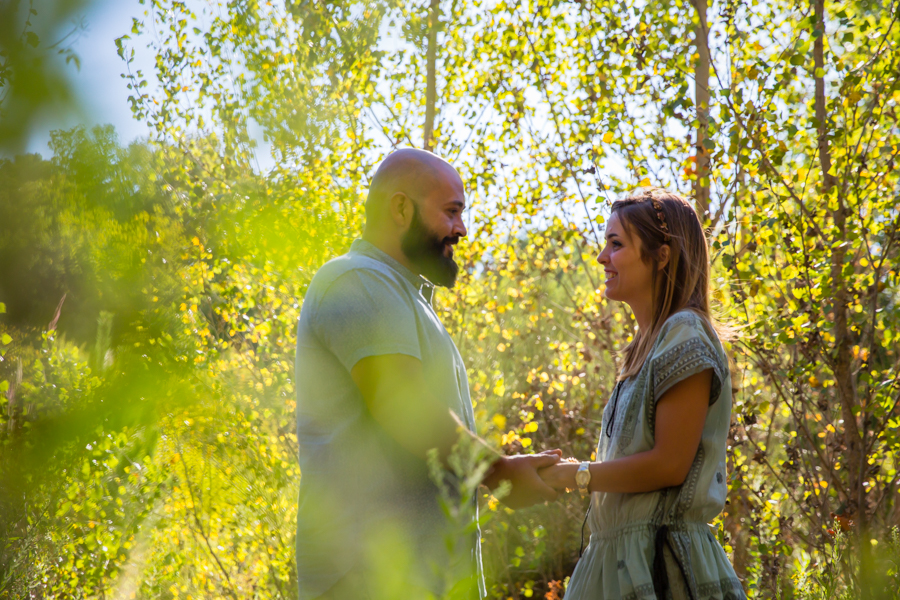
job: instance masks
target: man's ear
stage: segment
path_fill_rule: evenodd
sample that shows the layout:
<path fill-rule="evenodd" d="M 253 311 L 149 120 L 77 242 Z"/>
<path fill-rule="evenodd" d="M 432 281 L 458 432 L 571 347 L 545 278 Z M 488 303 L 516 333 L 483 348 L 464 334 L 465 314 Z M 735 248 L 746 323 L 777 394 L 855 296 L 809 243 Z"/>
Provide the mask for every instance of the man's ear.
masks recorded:
<path fill-rule="evenodd" d="M 389 203 L 390 214 L 392 220 L 398 228 L 405 229 L 408 227 L 412 220 L 414 208 L 412 199 L 402 192 L 395 192 L 391 197 Z"/>
<path fill-rule="evenodd" d="M 664 244 L 659 247 L 658 253 L 658 259 L 657 266 L 658 270 L 664 269 L 667 265 L 669 261 L 670 255 L 670 244 Z"/>

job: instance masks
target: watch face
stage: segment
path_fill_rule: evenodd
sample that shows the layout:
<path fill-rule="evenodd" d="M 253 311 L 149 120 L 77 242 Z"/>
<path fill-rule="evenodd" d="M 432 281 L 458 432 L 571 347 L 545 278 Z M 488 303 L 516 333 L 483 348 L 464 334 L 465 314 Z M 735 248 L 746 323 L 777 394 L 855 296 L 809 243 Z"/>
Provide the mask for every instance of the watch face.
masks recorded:
<path fill-rule="evenodd" d="M 576 483 L 580 488 L 586 487 L 590 480 L 590 472 L 587 470 L 577 470 L 575 477 Z"/>

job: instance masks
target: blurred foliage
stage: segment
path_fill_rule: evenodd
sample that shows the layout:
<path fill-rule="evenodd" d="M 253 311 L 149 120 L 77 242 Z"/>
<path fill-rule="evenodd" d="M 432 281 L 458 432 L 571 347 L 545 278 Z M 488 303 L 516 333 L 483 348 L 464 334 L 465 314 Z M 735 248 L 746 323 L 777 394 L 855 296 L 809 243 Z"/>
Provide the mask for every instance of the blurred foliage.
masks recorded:
<path fill-rule="evenodd" d="M 422 143 L 427 2 L 184 2 L 154 0 L 118 41 L 135 117 L 150 124 L 151 140 L 122 147 L 110 127 L 56 132 L 49 161 L 31 154 L 0 162 L 0 590 L 0 597 L 276 598 L 294 595 L 293 542 L 297 484 L 293 365 L 294 328 L 307 284 L 321 263 L 344 252 L 360 231 L 367 177 L 386 150 Z M 752 598 L 897 597 L 900 581 L 898 477 L 900 374 L 900 213 L 898 205 L 899 4 L 858 1 L 809 5 L 771 1 L 713 3 L 709 12 L 711 61 L 709 154 L 714 298 L 720 314 L 741 333 L 733 346 L 736 389 L 729 461 L 730 501 L 716 528 Z M 636 185 L 659 184 L 687 193 L 696 177 L 692 88 L 694 13 L 689 3 L 515 2 L 442 2 L 435 151 L 453 161 L 467 183 L 470 233 L 457 255 L 465 270 L 456 289 L 438 292 L 438 309 L 467 363 L 481 435 L 509 453 L 556 447 L 581 459 L 591 456 L 615 370 L 615 355 L 635 326 L 626 309 L 605 302 L 597 255 L 608 202 Z M 557 597 L 576 560 L 585 500 L 574 494 L 554 505 L 513 512 L 484 496 L 484 559 L 492 597 Z M 0 84 L 7 99 L 31 92 L 11 74 L 17 63 L 4 32 Z M 25 121 L 4 111 L 1 142 L 20 142 Z M 135 69 L 142 52 L 153 58 L 150 73 Z"/>
<path fill-rule="evenodd" d="M 35 127 L 47 113 L 54 113 L 58 116 L 64 113 L 76 114 L 79 107 L 70 82 L 70 67 L 80 68 L 80 58 L 71 46 L 85 26 L 80 16 L 95 0 L 27 0 L 10 0 L 0 4 L 0 151 L 20 151 Z"/>

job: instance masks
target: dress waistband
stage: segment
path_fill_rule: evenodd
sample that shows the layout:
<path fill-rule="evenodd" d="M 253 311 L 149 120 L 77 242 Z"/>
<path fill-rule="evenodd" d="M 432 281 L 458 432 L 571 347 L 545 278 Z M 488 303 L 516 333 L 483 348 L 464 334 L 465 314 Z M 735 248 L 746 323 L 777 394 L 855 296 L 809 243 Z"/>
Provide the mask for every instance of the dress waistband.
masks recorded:
<path fill-rule="evenodd" d="M 645 520 L 632 522 L 611 528 L 606 528 L 598 532 L 591 532 L 591 541 L 611 539 L 630 533 L 640 531 L 644 531 L 654 536 L 657 530 L 662 524 L 652 520 Z M 679 522 L 671 523 L 666 524 L 668 531 L 673 533 L 684 532 L 712 532 L 711 527 L 706 522 L 692 522 L 683 521 Z"/>

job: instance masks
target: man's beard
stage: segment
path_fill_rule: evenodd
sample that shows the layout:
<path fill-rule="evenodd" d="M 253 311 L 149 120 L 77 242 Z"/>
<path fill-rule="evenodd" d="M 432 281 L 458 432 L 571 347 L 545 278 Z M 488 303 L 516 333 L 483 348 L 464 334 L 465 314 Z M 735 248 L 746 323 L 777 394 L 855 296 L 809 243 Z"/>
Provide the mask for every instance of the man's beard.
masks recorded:
<path fill-rule="evenodd" d="M 447 245 L 458 242 L 459 236 L 440 238 L 429 229 L 421 219 L 418 208 L 414 203 L 414 210 L 410 227 L 401 240 L 401 249 L 404 254 L 423 276 L 436 285 L 449 288 L 454 285 L 458 274 L 459 268 L 453 258 L 444 256 L 444 249 Z"/>

